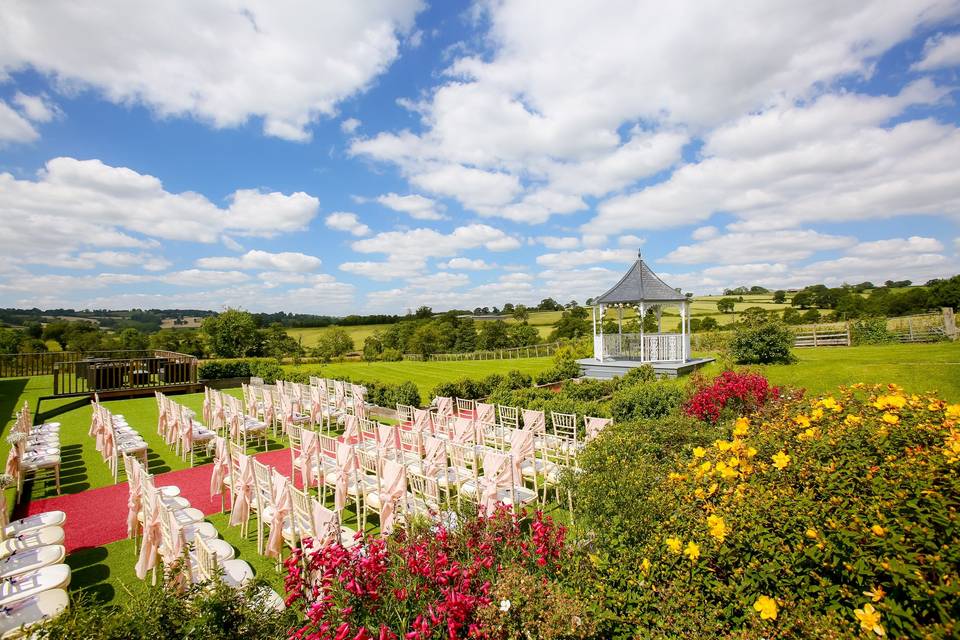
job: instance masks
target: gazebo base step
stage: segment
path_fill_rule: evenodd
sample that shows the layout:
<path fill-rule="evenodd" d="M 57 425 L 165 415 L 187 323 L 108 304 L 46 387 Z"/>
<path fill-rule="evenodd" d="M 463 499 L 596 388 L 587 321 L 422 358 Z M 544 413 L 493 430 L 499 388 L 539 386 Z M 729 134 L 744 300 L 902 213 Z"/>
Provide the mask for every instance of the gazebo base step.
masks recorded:
<path fill-rule="evenodd" d="M 686 375 L 707 364 L 714 361 L 714 358 L 697 358 L 688 360 L 684 362 L 643 362 L 636 360 L 608 360 L 601 362 L 593 358 L 585 358 L 577 361 L 580 367 L 582 377 L 594 379 L 609 379 L 624 375 L 632 369 L 648 364 L 653 368 L 658 377 L 665 378 L 675 378 L 681 375 Z"/>

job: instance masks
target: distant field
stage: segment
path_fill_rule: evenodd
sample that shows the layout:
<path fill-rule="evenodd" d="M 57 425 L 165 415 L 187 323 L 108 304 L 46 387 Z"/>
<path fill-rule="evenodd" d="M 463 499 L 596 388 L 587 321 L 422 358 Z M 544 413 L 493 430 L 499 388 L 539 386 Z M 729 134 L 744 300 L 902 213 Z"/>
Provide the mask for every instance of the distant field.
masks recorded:
<path fill-rule="evenodd" d="M 448 362 L 422 362 L 412 361 L 390 362 L 354 362 L 334 363 L 323 365 L 305 365 L 301 367 L 315 372 L 317 367 L 321 367 L 321 376 L 333 378 L 340 376 L 382 381 L 388 383 L 397 383 L 409 380 L 417 384 L 424 401 L 429 401 L 428 393 L 439 383 L 464 378 L 479 378 L 494 373 L 505 373 L 514 369 L 533 375 L 552 366 L 552 357 L 505 360 Z M 290 371 L 299 369 L 294 365 L 285 365 L 283 370 Z"/>
<path fill-rule="evenodd" d="M 314 347 L 318 343 L 320 336 L 332 329 L 332 327 L 317 327 L 313 328 L 288 328 L 286 333 L 296 339 L 302 339 L 302 345 L 307 348 Z M 389 324 L 378 324 L 372 325 L 349 326 L 341 327 L 350 335 L 354 342 L 354 348 L 358 351 L 362 350 L 364 340 L 371 335 L 390 326 Z"/>

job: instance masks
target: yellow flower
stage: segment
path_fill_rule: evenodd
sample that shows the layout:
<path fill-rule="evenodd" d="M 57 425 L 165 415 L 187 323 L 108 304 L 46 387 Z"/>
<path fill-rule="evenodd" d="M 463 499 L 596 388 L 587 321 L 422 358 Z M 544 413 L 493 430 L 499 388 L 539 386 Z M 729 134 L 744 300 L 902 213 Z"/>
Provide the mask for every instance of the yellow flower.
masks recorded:
<path fill-rule="evenodd" d="M 695 563 L 700 555 L 700 550 L 698 545 L 691 540 L 687 545 L 683 552 L 683 554 L 689 558 L 690 562 Z"/>
<path fill-rule="evenodd" d="M 845 424 L 848 426 L 853 426 L 862 423 L 862 417 L 851 414 L 848 414 L 845 418 Z"/>
<path fill-rule="evenodd" d="M 717 539 L 719 542 L 723 542 L 728 532 L 728 530 L 722 517 L 714 515 L 707 516 L 707 523 L 710 535 Z"/>
<path fill-rule="evenodd" d="M 723 452 L 729 450 L 732 445 L 730 442 L 723 440 L 716 440 L 715 444 L 719 451 Z"/>
<path fill-rule="evenodd" d="M 810 427 L 796 437 L 799 441 L 812 440 L 818 437 L 820 433 L 819 428 L 815 427 Z"/>
<path fill-rule="evenodd" d="M 666 539 L 666 544 L 670 551 L 678 555 L 681 552 L 682 542 L 679 538 L 674 537 L 670 537 Z"/>
<path fill-rule="evenodd" d="M 650 559 L 644 558 L 642 562 L 641 563 L 641 570 L 643 574 L 648 574 L 650 570 L 651 564 L 649 560 Z"/>
<path fill-rule="evenodd" d="M 818 533 L 816 529 L 810 528 L 808 528 L 805 533 L 806 537 L 810 539 L 815 539 L 818 537 Z"/>
<path fill-rule="evenodd" d="M 781 450 L 776 454 L 772 458 L 774 465 L 776 468 L 781 470 L 787 467 L 791 459 L 791 457 Z"/>
<path fill-rule="evenodd" d="M 698 446 L 693 449 L 693 453 L 694 457 L 699 458 L 705 457 L 706 451 L 703 447 Z"/>
<path fill-rule="evenodd" d="M 819 420 L 823 417 L 824 413 L 822 409 L 818 408 L 811 411 L 811 420 L 815 421 Z"/>
<path fill-rule="evenodd" d="M 871 405 L 878 409 L 900 409 L 904 407 L 907 401 L 905 397 L 898 395 L 884 395 L 878 397 Z"/>
<path fill-rule="evenodd" d="M 708 461 L 703 462 L 700 467 L 700 472 L 704 474 L 708 473 L 711 471 L 712 467 L 712 463 Z"/>
<path fill-rule="evenodd" d="M 882 417 L 883 421 L 889 424 L 897 424 L 900 419 L 898 415 L 887 412 Z"/>
<path fill-rule="evenodd" d="M 747 435 L 748 431 L 749 423 L 749 419 L 743 417 L 739 417 L 736 421 L 733 431 L 733 436 L 743 436 Z"/>
<path fill-rule="evenodd" d="M 752 458 L 756 456 L 758 452 L 756 448 L 752 447 L 747 448 L 747 453 L 748 457 Z"/>
<path fill-rule="evenodd" d="M 675 472 L 670 472 L 668 475 L 668 479 L 672 481 L 680 481 L 684 480 L 686 476 L 682 474 Z"/>
<path fill-rule="evenodd" d="M 758 597 L 753 606 L 754 610 L 760 614 L 761 619 L 769 619 L 776 620 L 778 612 L 776 601 L 772 598 L 765 595 L 762 595 Z"/>
<path fill-rule="evenodd" d="M 836 411 L 840 404 L 831 396 L 821 400 L 819 404 L 824 408 L 829 409 Z"/>
<path fill-rule="evenodd" d="M 878 602 L 886 595 L 884 589 L 879 586 L 874 586 L 869 590 L 862 593 L 871 598 L 873 602 Z"/>
<path fill-rule="evenodd" d="M 926 408 L 930 411 L 933 412 L 942 410 L 946 404 L 942 400 L 936 399 L 932 399 Z"/>
<path fill-rule="evenodd" d="M 864 605 L 862 609 L 855 609 L 855 615 L 859 622 L 863 631 L 872 632 L 878 636 L 885 636 L 885 631 L 880 623 L 881 615 L 870 603 Z"/>
<path fill-rule="evenodd" d="M 945 414 L 947 418 L 956 419 L 960 419 L 960 404 L 947 405 Z"/>
<path fill-rule="evenodd" d="M 878 524 L 871 525 L 871 531 L 875 536 L 881 537 L 885 535 L 885 531 L 883 527 Z"/>
<path fill-rule="evenodd" d="M 800 415 L 794 417 L 794 422 L 799 426 L 805 428 L 810 426 L 810 418 L 805 415 Z"/>

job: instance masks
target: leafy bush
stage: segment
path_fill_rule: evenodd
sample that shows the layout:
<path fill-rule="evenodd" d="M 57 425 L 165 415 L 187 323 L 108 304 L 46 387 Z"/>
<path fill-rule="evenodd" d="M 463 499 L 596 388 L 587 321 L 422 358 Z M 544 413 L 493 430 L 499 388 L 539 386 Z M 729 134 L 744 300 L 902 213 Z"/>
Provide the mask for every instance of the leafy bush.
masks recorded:
<path fill-rule="evenodd" d="M 297 621 L 296 612 L 289 610 L 278 613 L 262 606 L 263 585 L 256 582 L 241 592 L 218 582 L 192 585 L 184 592 L 168 587 L 151 588 L 143 595 L 119 605 L 104 605 L 83 596 L 74 599 L 66 612 L 39 628 L 31 637 L 46 640 L 156 640 L 170 638 L 203 638 L 213 640 L 244 638 L 264 640 L 287 637 L 287 632 Z"/>
<path fill-rule="evenodd" d="M 270 360 L 259 360 L 250 362 L 250 376 L 259 377 L 263 379 L 265 383 L 272 384 L 278 379 L 283 379 L 283 371 L 281 367 L 277 362 Z"/>
<path fill-rule="evenodd" d="M 683 390 L 676 381 L 660 381 L 623 387 L 614 393 L 610 404 L 612 417 L 618 422 L 645 418 L 650 419 L 664 417 L 674 412 L 683 402 Z"/>
<path fill-rule="evenodd" d="M 791 351 L 794 341 L 794 334 L 780 321 L 765 321 L 753 323 L 744 323 L 738 326 L 730 345 L 730 349 L 735 361 L 741 364 L 762 364 L 779 363 L 788 364 L 796 361 Z"/>
<path fill-rule="evenodd" d="M 767 379 L 760 374 L 748 372 L 738 372 L 729 370 L 722 373 L 711 381 L 696 377 L 693 380 L 694 393 L 684 407 L 684 413 L 703 421 L 717 422 L 723 413 L 738 415 L 747 415 L 757 410 L 782 392 L 776 387 L 771 388 Z"/>
<path fill-rule="evenodd" d="M 611 627 L 600 632 L 609 637 L 640 633 L 644 637 L 726 638 L 893 637 L 956 637 L 960 615 L 960 533 L 956 515 L 960 508 L 960 405 L 949 405 L 934 396 L 905 396 L 897 386 L 854 388 L 807 401 L 790 400 L 770 406 L 758 419 L 737 419 L 730 437 L 684 452 L 682 461 L 663 476 L 650 468 L 640 432 L 624 434 L 619 424 L 606 430 L 583 454 L 577 491 L 580 519 L 588 519 L 597 531 L 596 572 L 583 575 L 596 582 L 583 588 L 603 591 Z M 615 538 L 629 535 L 630 545 Z"/>
<path fill-rule="evenodd" d="M 884 344 L 895 342 L 896 338 L 888 331 L 886 318 L 882 317 L 864 317 L 852 322 L 850 326 L 851 339 L 854 345 L 873 344 Z"/>
<path fill-rule="evenodd" d="M 205 380 L 211 380 L 246 377 L 250 377 L 250 360 L 212 360 L 210 361 L 201 361 L 198 367 L 198 378 Z"/>
<path fill-rule="evenodd" d="M 537 384 L 547 384 L 578 377 L 580 376 L 580 368 L 576 361 L 571 358 L 567 358 L 556 362 L 554 366 L 549 369 L 539 372 L 536 377 Z"/>
<path fill-rule="evenodd" d="M 384 361 L 390 362 L 403 361 L 403 355 L 400 350 L 391 348 L 387 348 L 382 351 L 379 356 L 379 360 Z"/>
<path fill-rule="evenodd" d="M 619 385 L 626 386 L 634 385 L 640 383 L 647 383 L 655 381 L 657 377 L 653 367 L 649 364 L 644 364 L 639 367 L 632 368 L 618 380 Z"/>
<path fill-rule="evenodd" d="M 470 518 L 454 527 L 438 525 L 413 531 L 411 535 L 368 539 L 350 549 L 334 544 L 304 556 L 297 550 L 286 563 L 288 603 L 305 617 L 306 621 L 291 633 L 292 638 L 416 638 L 501 637 L 502 630 L 527 620 L 533 624 L 526 631 L 536 637 L 583 637 L 591 634 L 587 608 L 562 594 L 558 578 L 568 554 L 564 528 L 537 513 L 529 524 L 501 509 L 489 517 Z M 560 632 L 553 632 L 549 608 L 555 602 L 567 602 L 564 609 L 571 614 Z M 547 598 L 529 597 L 531 588 L 545 594 Z M 509 578 L 494 589 L 504 571 Z M 579 627 L 572 625 L 573 616 L 581 620 Z M 508 615 L 494 616 L 491 608 Z"/>
<path fill-rule="evenodd" d="M 503 388 L 510 390 L 531 386 L 532 379 L 530 375 L 524 374 L 517 370 L 511 370 L 504 376 L 500 374 L 491 374 L 481 379 L 463 378 L 459 380 L 439 383 L 431 391 L 431 397 L 454 397 L 478 400 L 488 397 L 496 388 Z"/>

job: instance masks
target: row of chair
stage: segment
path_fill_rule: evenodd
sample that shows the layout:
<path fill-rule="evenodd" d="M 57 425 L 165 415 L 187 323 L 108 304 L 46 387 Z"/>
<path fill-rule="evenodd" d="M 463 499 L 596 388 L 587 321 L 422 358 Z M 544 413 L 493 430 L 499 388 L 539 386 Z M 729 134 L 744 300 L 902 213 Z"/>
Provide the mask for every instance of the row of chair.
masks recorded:
<path fill-rule="evenodd" d="M 177 454 L 185 462 L 189 456 L 190 465 L 193 466 L 197 449 L 204 451 L 217 433 L 196 420 L 196 413 L 184 405 L 177 403 L 171 398 L 159 391 L 155 391 L 158 414 L 157 432 L 166 443 L 174 448 Z"/>
<path fill-rule="evenodd" d="M 134 456 L 142 460 L 144 466 L 148 466 L 148 446 L 146 442 L 136 429 L 130 426 L 122 414 L 114 414 L 99 402 L 99 397 L 95 395 L 92 405 L 91 425 L 88 432 L 95 440 L 95 445 L 110 469 L 115 483 L 119 480 L 120 462 L 125 456 Z"/>
<path fill-rule="evenodd" d="M 11 446 L 6 465 L 6 473 L 10 475 L 16 484 L 16 498 L 18 502 L 26 479 L 44 472 L 53 474 L 57 493 L 60 494 L 61 447 L 59 434 L 60 424 L 55 421 L 33 426 L 29 405 L 25 402 L 21 410 L 17 413 L 15 422 L 7 438 Z"/>

